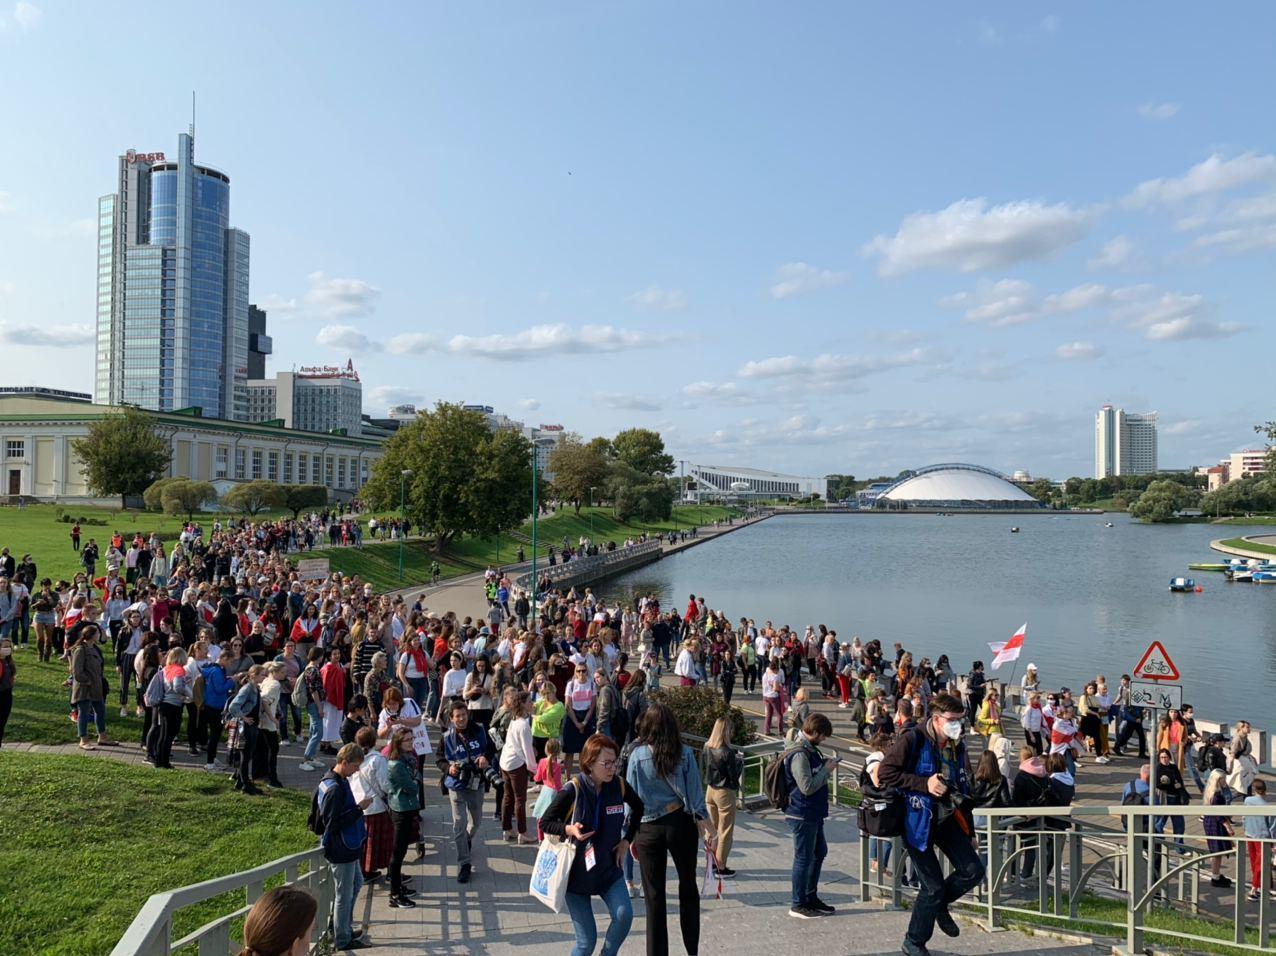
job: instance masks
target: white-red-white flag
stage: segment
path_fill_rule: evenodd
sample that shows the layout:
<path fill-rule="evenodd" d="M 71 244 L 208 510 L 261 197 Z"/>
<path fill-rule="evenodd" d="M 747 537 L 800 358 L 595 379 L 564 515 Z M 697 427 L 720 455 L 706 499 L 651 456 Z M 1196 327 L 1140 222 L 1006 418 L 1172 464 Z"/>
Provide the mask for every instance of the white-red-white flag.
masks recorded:
<path fill-rule="evenodd" d="M 990 642 L 989 646 L 995 655 L 992 662 L 992 669 L 997 669 L 1001 664 L 1017 660 L 1021 653 L 1026 636 L 1027 623 L 1025 622 L 1007 642 Z"/>

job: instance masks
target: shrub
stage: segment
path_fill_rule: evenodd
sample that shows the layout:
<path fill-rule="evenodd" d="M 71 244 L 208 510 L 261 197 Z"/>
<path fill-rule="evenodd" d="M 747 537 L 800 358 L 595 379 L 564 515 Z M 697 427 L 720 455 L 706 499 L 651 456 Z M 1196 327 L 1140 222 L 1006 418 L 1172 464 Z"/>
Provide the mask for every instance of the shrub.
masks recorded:
<path fill-rule="evenodd" d="M 728 707 L 718 692 L 708 687 L 673 687 L 652 692 L 652 698 L 669 706 L 677 719 L 679 726 L 684 733 L 706 738 L 710 735 L 715 721 L 725 715 L 731 718 L 734 730 L 732 742 L 737 745 L 743 745 L 753 742 L 757 737 L 752 720 L 738 707 Z"/>

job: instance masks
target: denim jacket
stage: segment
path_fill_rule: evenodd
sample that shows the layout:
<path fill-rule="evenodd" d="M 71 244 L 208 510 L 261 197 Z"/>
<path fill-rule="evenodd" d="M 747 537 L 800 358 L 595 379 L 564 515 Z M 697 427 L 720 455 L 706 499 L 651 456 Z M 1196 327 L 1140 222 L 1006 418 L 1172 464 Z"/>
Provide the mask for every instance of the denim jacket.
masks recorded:
<path fill-rule="evenodd" d="M 629 758 L 626 780 L 636 792 L 644 807 L 642 823 L 650 822 L 668 814 L 671 807 L 681 806 L 690 812 L 696 820 L 708 819 L 699 767 L 694 753 L 690 747 L 683 745 L 681 762 L 669 779 L 661 777 L 655 769 L 649 745 L 641 744 L 635 748 Z"/>

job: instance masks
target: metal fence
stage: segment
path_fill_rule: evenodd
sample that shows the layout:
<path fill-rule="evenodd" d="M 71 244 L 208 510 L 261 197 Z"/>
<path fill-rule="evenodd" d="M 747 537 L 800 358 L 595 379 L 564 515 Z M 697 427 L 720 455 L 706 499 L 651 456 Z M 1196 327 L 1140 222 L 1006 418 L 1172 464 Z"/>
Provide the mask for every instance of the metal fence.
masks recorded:
<path fill-rule="evenodd" d="M 644 558 L 661 551 L 662 543 L 658 538 L 628 546 L 622 546 L 614 550 L 553 565 L 538 565 L 535 578 L 530 571 L 517 577 L 516 584 L 522 589 L 531 590 L 539 580 L 548 579 L 551 585 L 569 582 L 578 583 L 603 577 L 622 569 L 639 558 Z"/>
<path fill-rule="evenodd" d="M 265 891 L 267 883 L 282 877 L 283 885 L 293 885 L 307 890 L 318 900 L 318 914 L 312 932 L 310 952 L 316 954 L 326 933 L 327 917 L 331 910 L 333 883 L 321 849 L 317 848 L 281 858 L 260 867 L 154 895 L 149 898 L 112 951 L 111 956 L 167 956 L 184 950 L 202 956 L 225 956 L 232 951 L 231 933 L 237 921 L 242 919 Z M 244 892 L 244 905 L 236 907 L 175 940 L 173 934 L 175 917 L 184 909 L 224 895 Z"/>

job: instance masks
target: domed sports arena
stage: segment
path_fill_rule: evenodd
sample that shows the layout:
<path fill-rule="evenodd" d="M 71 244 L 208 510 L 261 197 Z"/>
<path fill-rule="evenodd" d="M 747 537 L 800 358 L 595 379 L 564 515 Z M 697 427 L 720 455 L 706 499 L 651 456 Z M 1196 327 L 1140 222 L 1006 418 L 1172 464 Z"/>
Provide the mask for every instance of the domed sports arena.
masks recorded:
<path fill-rule="evenodd" d="M 877 496 L 877 507 L 889 510 L 1027 510 L 1044 509 L 1046 505 L 996 471 L 977 465 L 952 463 L 927 466 L 896 482 Z"/>

